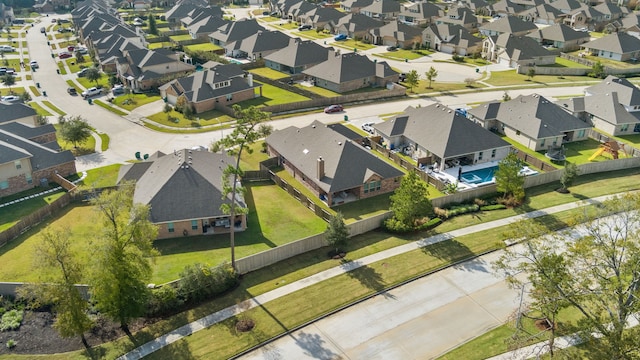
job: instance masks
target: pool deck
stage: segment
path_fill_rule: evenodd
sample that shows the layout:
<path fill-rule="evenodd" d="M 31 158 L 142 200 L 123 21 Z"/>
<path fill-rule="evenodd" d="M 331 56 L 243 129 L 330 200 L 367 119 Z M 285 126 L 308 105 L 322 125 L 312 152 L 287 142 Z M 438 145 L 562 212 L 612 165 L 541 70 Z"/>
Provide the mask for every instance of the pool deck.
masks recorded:
<path fill-rule="evenodd" d="M 499 161 L 490 161 L 484 163 L 472 165 L 458 166 L 451 167 L 439 172 L 434 172 L 430 171 L 429 173 L 440 180 L 458 184 L 458 191 L 463 191 L 495 183 L 492 181 L 470 184 L 463 181 L 458 182 L 458 177 L 459 169 L 462 168 L 462 174 L 492 167 L 496 167 L 499 165 Z M 524 166 L 522 172 L 525 176 L 537 174 L 538 172 L 529 168 L 530 167 Z"/>

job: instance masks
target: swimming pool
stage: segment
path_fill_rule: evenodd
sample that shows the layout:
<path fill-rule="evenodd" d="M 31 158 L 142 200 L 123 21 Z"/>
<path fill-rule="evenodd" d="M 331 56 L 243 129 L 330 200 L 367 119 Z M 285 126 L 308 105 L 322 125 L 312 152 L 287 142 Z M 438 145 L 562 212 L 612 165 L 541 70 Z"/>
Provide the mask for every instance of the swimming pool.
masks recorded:
<path fill-rule="evenodd" d="M 490 167 L 471 171 L 467 172 L 461 174 L 461 181 L 470 184 L 475 184 L 487 182 L 492 182 L 495 171 L 498 169 L 498 165 L 493 167 Z"/>

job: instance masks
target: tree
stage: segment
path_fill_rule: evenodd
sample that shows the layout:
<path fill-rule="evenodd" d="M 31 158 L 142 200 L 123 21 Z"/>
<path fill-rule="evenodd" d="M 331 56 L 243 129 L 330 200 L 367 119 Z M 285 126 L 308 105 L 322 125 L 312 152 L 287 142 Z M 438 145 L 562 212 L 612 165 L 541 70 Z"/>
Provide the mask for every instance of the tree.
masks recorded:
<path fill-rule="evenodd" d="M 390 209 L 393 213 L 395 219 L 408 226 L 413 226 L 416 219 L 429 215 L 433 212 L 433 208 L 429 199 L 427 198 L 428 194 L 427 184 L 421 180 L 416 172 L 412 171 L 401 180 L 400 185 L 390 197 L 391 202 Z"/>
<path fill-rule="evenodd" d="M 9 87 L 9 93 L 12 93 L 11 86 L 13 86 L 15 83 L 15 79 L 12 75 L 8 74 L 6 74 L 2 76 L 2 82 L 5 86 Z"/>
<path fill-rule="evenodd" d="M 85 60 L 84 56 L 80 50 L 76 50 L 75 55 L 76 61 L 78 64 L 85 63 L 86 60 Z"/>
<path fill-rule="evenodd" d="M 577 220 L 582 223 L 580 230 L 568 233 L 558 233 L 552 238 L 539 238 L 536 233 L 520 232 L 519 237 L 525 236 L 529 243 L 515 255 L 531 260 L 519 266 L 540 281 L 534 285 L 556 297 L 556 301 L 565 302 L 582 314 L 577 323 L 580 337 L 587 341 L 584 348 L 588 351 L 586 358 L 599 359 L 637 359 L 640 342 L 640 331 L 637 327 L 625 329 L 628 319 L 640 310 L 640 300 L 638 296 L 640 289 L 640 235 L 637 230 L 640 225 L 640 214 L 636 211 L 640 205 L 640 194 L 628 193 L 603 202 L 584 213 Z M 558 244 L 557 249 L 549 248 L 551 244 Z M 543 262 L 535 259 L 548 259 Z"/>
<path fill-rule="evenodd" d="M 35 248 L 35 264 L 42 282 L 30 288 L 35 291 L 31 295 L 35 296 L 40 303 L 52 304 L 56 317 L 53 327 L 65 338 L 80 336 L 82 342 L 87 349 L 90 347 L 83 334 L 92 328 L 93 324 L 88 315 L 89 305 L 75 285 L 82 281 L 83 266 L 79 263 L 77 254 L 72 251 L 69 233 L 65 231 L 46 231 L 42 234 L 41 241 Z"/>
<path fill-rule="evenodd" d="M 96 84 L 96 88 L 98 85 L 98 81 L 101 79 L 102 75 L 98 68 L 94 67 L 89 67 L 85 75 L 86 78 L 90 81 L 94 82 Z"/>
<path fill-rule="evenodd" d="M 428 88 L 432 89 L 432 81 L 433 81 L 437 78 L 438 74 L 437 70 L 433 67 L 430 67 L 430 68 L 426 73 L 425 75 L 429 82 L 429 84 Z"/>
<path fill-rule="evenodd" d="M 335 253 L 338 254 L 339 252 L 339 247 L 345 245 L 349 234 L 349 232 L 344 221 L 344 218 L 341 212 L 338 211 L 335 216 L 332 216 L 330 220 L 325 233 L 327 242 L 330 246 L 334 247 Z"/>
<path fill-rule="evenodd" d="M 218 141 L 212 144 L 213 151 L 227 150 L 228 155 L 235 156 L 235 164 L 229 164 L 223 173 L 223 200 L 227 200 L 231 194 L 231 203 L 224 202 L 221 206 L 221 210 L 228 215 L 231 223 L 230 230 L 231 266 L 236 270 L 235 259 L 235 246 L 234 242 L 235 224 L 234 226 L 236 214 L 242 214 L 247 212 L 247 208 L 238 206 L 237 201 L 237 195 L 243 192 L 243 188 L 239 183 L 239 179 L 242 175 L 242 171 L 240 168 L 240 161 L 243 151 L 250 153 L 253 151 L 250 145 L 259 139 L 269 135 L 266 131 L 270 130 L 270 127 L 259 126 L 270 118 L 270 114 L 260 110 L 253 105 L 245 109 L 235 103 L 233 109 L 237 120 L 232 132 Z"/>
<path fill-rule="evenodd" d="M 511 97 L 507 91 L 505 91 L 502 98 L 503 102 L 507 102 L 507 101 L 511 100 Z"/>
<path fill-rule="evenodd" d="M 474 78 L 465 78 L 464 81 L 465 82 L 467 87 L 472 88 L 476 81 Z"/>
<path fill-rule="evenodd" d="M 148 18 L 149 23 L 148 25 L 149 33 L 154 35 L 158 35 L 158 33 L 156 21 L 155 17 L 153 13 L 149 13 Z"/>
<path fill-rule="evenodd" d="M 499 162 L 498 168 L 495 173 L 496 185 L 497 191 L 504 194 L 505 198 L 512 198 L 516 203 L 520 203 L 525 196 L 524 185 L 524 176 L 519 173 L 522 167 L 522 163 L 515 153 L 510 153 L 509 155 Z"/>
<path fill-rule="evenodd" d="M 534 77 L 536 74 L 535 69 L 532 67 L 530 67 L 527 71 L 527 76 L 529 81 L 531 81 Z"/>
<path fill-rule="evenodd" d="M 411 93 L 413 88 L 413 87 L 417 86 L 419 82 L 419 78 L 420 76 L 416 70 L 412 70 L 406 74 L 405 82 L 410 88 Z"/>
<path fill-rule="evenodd" d="M 40 126 L 49 124 L 49 120 L 48 120 L 47 116 L 41 115 L 36 115 L 36 124 Z"/>
<path fill-rule="evenodd" d="M 596 61 L 592 66 L 592 70 L 587 75 L 591 77 L 600 78 L 605 78 L 605 69 L 603 64 L 599 61 Z"/>
<path fill-rule="evenodd" d="M 31 95 L 27 92 L 26 91 L 20 95 L 21 100 L 26 103 L 32 100 Z"/>
<path fill-rule="evenodd" d="M 577 176 L 579 171 L 575 163 L 571 163 L 567 162 L 566 164 L 560 180 L 562 186 L 561 190 L 568 193 L 568 187 L 570 187 Z"/>
<path fill-rule="evenodd" d="M 149 221 L 149 205 L 133 204 L 133 196 L 134 184 L 122 184 L 117 190 L 106 190 L 98 197 L 91 200 L 102 221 L 100 232 L 92 259 L 93 271 L 91 282 L 91 291 L 92 299 L 96 304 L 97 309 L 113 320 L 118 322 L 127 335 L 131 336 L 128 325 L 131 320 L 144 314 L 146 309 L 147 299 L 149 292 L 147 285 L 152 273 L 149 257 L 156 254 L 153 245 L 153 241 L 157 236 L 157 227 Z"/>
<path fill-rule="evenodd" d="M 60 131 L 60 135 L 63 140 L 73 143 L 75 149 L 79 143 L 83 143 L 91 136 L 92 130 L 91 126 L 80 116 L 76 116 L 66 120 L 61 124 Z"/>

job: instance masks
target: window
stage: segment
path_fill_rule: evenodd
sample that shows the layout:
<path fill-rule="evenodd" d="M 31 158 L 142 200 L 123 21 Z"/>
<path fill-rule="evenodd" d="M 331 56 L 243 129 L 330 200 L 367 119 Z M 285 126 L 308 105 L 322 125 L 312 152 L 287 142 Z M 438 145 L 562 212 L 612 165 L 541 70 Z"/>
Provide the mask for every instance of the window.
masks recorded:
<path fill-rule="evenodd" d="M 192 230 L 196 230 L 198 229 L 198 225 L 197 220 L 192 220 L 191 222 L 191 226 Z"/>
<path fill-rule="evenodd" d="M 491 158 L 495 158 L 496 154 L 496 149 L 493 149 L 491 153 Z"/>
<path fill-rule="evenodd" d="M 629 125 L 630 124 L 625 124 L 621 126 L 620 131 L 624 132 L 628 131 Z"/>
<path fill-rule="evenodd" d="M 17 169 L 21 169 L 21 161 L 19 160 L 15 160 L 17 161 L 14 161 L 15 168 Z"/>
<path fill-rule="evenodd" d="M 483 152 L 479 152 L 478 155 L 478 160 L 482 160 L 483 156 Z"/>
<path fill-rule="evenodd" d="M 381 188 L 381 181 L 372 181 L 368 183 L 364 183 L 363 187 L 364 189 L 364 193 L 374 192 L 375 191 L 379 191 Z"/>
<path fill-rule="evenodd" d="M 10 186 L 9 185 L 8 181 L 3 181 L 1 182 L 0 183 L 0 189 L 6 189 Z"/>
<path fill-rule="evenodd" d="M 227 94 L 226 96 L 226 100 L 229 101 L 233 100 L 232 99 L 232 94 Z"/>
<path fill-rule="evenodd" d="M 26 174 L 25 176 L 28 184 L 32 184 L 32 175 L 30 174 Z"/>
<path fill-rule="evenodd" d="M 172 223 L 167 223 L 167 228 L 169 233 L 173 233 L 175 231 L 174 226 L 174 224 Z"/>
<path fill-rule="evenodd" d="M 583 129 L 581 130 L 579 130 L 578 134 L 578 138 L 583 138 L 585 135 L 585 130 Z"/>
<path fill-rule="evenodd" d="M 540 142 L 540 146 L 543 147 L 545 146 L 545 143 L 546 139 L 541 139 Z"/>

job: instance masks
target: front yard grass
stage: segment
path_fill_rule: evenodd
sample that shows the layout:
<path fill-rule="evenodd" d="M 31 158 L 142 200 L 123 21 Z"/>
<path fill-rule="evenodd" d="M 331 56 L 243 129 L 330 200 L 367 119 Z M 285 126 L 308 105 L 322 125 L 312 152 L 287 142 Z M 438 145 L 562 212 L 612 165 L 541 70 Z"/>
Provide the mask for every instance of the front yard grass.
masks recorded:
<path fill-rule="evenodd" d="M 71 73 L 75 73 L 80 71 L 81 69 L 86 68 L 92 66 L 91 62 L 78 63 L 75 58 L 70 58 L 64 60 L 67 65 L 68 66 Z"/>
<path fill-rule="evenodd" d="M 99 80 L 98 79 L 97 86 L 95 82 L 91 81 L 84 77 L 81 77 L 77 78 L 78 83 L 80 83 L 83 87 L 88 89 L 89 88 L 99 86 L 101 85 L 103 87 L 108 88 L 109 86 L 108 76 L 103 75 Z"/>
<path fill-rule="evenodd" d="M 410 91 L 408 85 L 403 82 L 399 83 L 407 88 L 407 93 L 423 94 L 434 93 L 441 93 L 446 94 L 452 91 L 469 90 L 487 88 L 487 86 L 483 84 L 476 82 L 470 87 L 463 83 L 453 83 L 432 81 L 431 88 L 428 88 L 429 82 L 428 80 L 419 80 L 419 84 Z"/>
<path fill-rule="evenodd" d="M 58 114 L 63 116 L 67 114 L 66 113 L 54 105 L 49 101 L 45 100 L 42 101 L 43 105 L 44 105 Z"/>
<path fill-rule="evenodd" d="M 495 86 L 524 85 L 533 86 L 538 85 L 547 86 L 552 83 L 556 83 L 571 84 L 572 86 L 591 85 L 601 82 L 601 80 L 583 76 L 567 76 L 559 77 L 555 75 L 535 75 L 531 81 L 528 81 L 528 75 L 518 74 L 517 75 L 516 70 L 511 70 L 507 71 L 497 71 L 491 72 L 490 78 L 482 81 Z"/>
<path fill-rule="evenodd" d="M 52 116 L 52 114 L 48 111 L 43 108 L 39 103 L 35 102 L 29 102 L 28 105 L 34 109 L 38 115 L 45 116 Z"/>
<path fill-rule="evenodd" d="M 296 35 L 302 38 L 310 39 L 313 40 L 324 39 L 328 39 L 332 37 L 333 35 L 326 33 L 322 32 L 318 32 L 314 30 L 309 31 L 299 32 Z"/>
<path fill-rule="evenodd" d="M 329 44 L 330 45 L 348 49 L 352 50 L 354 49 L 367 50 L 372 49 L 376 47 L 375 45 L 368 44 L 361 41 L 357 41 L 353 39 L 350 38 L 345 40 L 339 41 L 334 41 Z"/>
<path fill-rule="evenodd" d="M 58 136 L 57 141 L 61 149 L 66 150 L 70 150 L 75 156 L 90 154 L 95 152 L 95 140 L 92 136 L 88 137 L 86 141 L 82 143 L 78 143 L 76 147 L 71 143 L 64 140 Z M 57 132 L 61 129 L 59 124 L 55 124 L 54 126 Z"/>
<path fill-rule="evenodd" d="M 174 42 L 178 43 L 181 41 L 189 41 L 194 39 L 189 34 L 185 34 L 183 35 L 173 35 L 169 37 L 170 40 Z"/>
<path fill-rule="evenodd" d="M 58 60 L 57 65 L 61 75 L 63 75 L 67 74 L 67 72 L 63 62 Z"/>
<path fill-rule="evenodd" d="M 263 84 L 262 91 L 263 96 L 237 103 L 244 108 L 250 106 L 266 106 L 282 104 L 303 101 L 310 100 L 309 98 L 268 84 Z"/>
<path fill-rule="evenodd" d="M 128 114 L 127 113 L 119 109 L 114 107 L 110 104 L 98 99 L 94 99 L 96 100 L 92 100 L 92 104 L 99 106 L 119 116 L 125 116 Z"/>
<path fill-rule="evenodd" d="M 4 88 L 0 89 L 0 96 L 4 96 L 13 94 L 14 95 L 21 95 L 25 92 L 25 88 L 21 87 L 11 87 L 10 89 L 8 88 Z"/>
<path fill-rule="evenodd" d="M 37 86 L 29 86 L 29 88 L 32 94 L 37 97 L 41 95 L 37 88 L 35 87 Z"/>
<path fill-rule="evenodd" d="M 188 119 L 181 113 L 173 110 L 168 113 L 160 112 L 147 117 L 150 120 L 162 125 L 178 129 L 199 128 L 203 126 L 216 125 L 220 125 L 223 129 L 227 127 L 229 122 L 234 121 L 231 117 L 216 110 L 207 111 L 199 114 L 195 114 L 193 119 Z M 205 131 L 214 131 L 220 129 L 217 127 Z M 167 118 L 172 117 L 176 121 L 172 121 Z"/>
<path fill-rule="evenodd" d="M 260 67 L 262 68 L 257 68 L 249 70 L 250 73 L 256 74 L 267 78 L 273 80 L 278 80 L 280 79 L 289 77 L 291 75 L 266 67 Z"/>
<path fill-rule="evenodd" d="M 113 99 L 113 104 L 117 106 L 126 110 L 131 111 L 136 108 L 156 101 L 161 100 L 160 93 L 144 93 L 142 94 L 133 94 L 118 96 Z"/>

